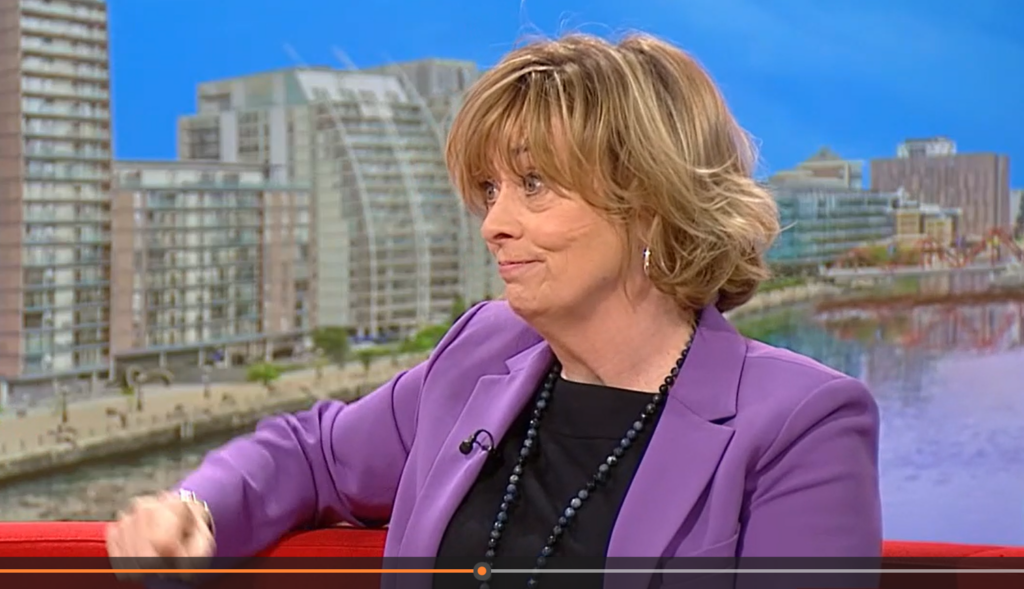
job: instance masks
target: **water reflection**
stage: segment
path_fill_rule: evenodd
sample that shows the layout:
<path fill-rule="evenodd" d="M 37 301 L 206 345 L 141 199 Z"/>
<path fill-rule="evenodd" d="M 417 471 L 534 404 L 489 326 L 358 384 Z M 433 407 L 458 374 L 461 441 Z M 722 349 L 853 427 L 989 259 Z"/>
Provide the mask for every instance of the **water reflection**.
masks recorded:
<path fill-rule="evenodd" d="M 66 520 L 109 520 L 114 518 L 133 496 L 163 491 L 181 480 L 182 476 L 197 467 L 206 452 L 224 443 L 228 438 L 222 437 L 207 440 L 187 448 L 176 447 L 165 450 L 112 461 L 92 464 L 42 478 L 0 486 L 0 520 L 9 521 Z"/>
<path fill-rule="evenodd" d="M 886 537 L 921 540 L 1024 544 L 1024 374 L 1024 304 L 1017 301 L 969 306 L 943 305 L 900 309 L 854 309 L 815 316 L 809 309 L 788 313 L 777 329 L 763 336 L 767 342 L 797 350 L 867 382 L 878 400 L 883 418 L 881 460 Z"/>

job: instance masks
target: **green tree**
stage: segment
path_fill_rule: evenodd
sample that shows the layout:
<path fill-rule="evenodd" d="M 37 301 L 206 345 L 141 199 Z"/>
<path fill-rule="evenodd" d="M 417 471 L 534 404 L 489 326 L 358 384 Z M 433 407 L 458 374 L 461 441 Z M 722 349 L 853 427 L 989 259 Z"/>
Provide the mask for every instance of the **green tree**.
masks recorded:
<path fill-rule="evenodd" d="M 433 325 L 422 329 L 414 335 L 417 351 L 428 351 L 433 349 L 437 345 L 447 332 L 450 327 L 443 325 Z"/>
<path fill-rule="evenodd" d="M 174 377 L 170 370 L 162 367 L 157 367 L 146 369 L 138 365 L 130 365 L 125 370 L 122 376 L 122 392 L 129 391 L 135 396 L 135 410 L 142 412 L 144 405 L 144 397 L 143 393 L 144 385 L 158 380 L 168 387 L 172 385 Z"/>
<path fill-rule="evenodd" d="M 371 365 L 376 354 L 374 350 L 370 348 L 363 348 L 356 352 L 358 360 L 362 365 L 366 373 L 369 373 Z"/>
<path fill-rule="evenodd" d="M 279 379 L 282 373 L 281 369 L 277 365 L 266 362 L 260 362 L 249 367 L 247 371 L 247 380 L 250 382 L 255 382 L 264 386 L 268 392 L 272 392 L 273 383 Z"/>
<path fill-rule="evenodd" d="M 404 339 L 397 345 L 397 349 L 399 353 L 406 354 L 410 354 L 418 352 L 417 343 L 414 337 L 409 337 Z"/>
<path fill-rule="evenodd" d="M 452 307 L 451 312 L 450 323 L 453 324 L 464 314 L 467 309 L 467 305 L 465 299 L 457 293 L 452 302 Z"/>
<path fill-rule="evenodd" d="M 323 371 L 330 362 L 325 356 L 323 350 L 318 348 L 314 357 L 313 364 L 315 369 L 316 381 L 318 383 L 323 379 Z"/>
<path fill-rule="evenodd" d="M 313 341 L 315 346 L 323 351 L 325 355 L 331 359 L 335 364 L 342 364 L 348 359 L 348 355 L 350 350 L 349 337 L 347 330 L 343 327 L 331 326 L 319 328 L 313 332 Z"/>

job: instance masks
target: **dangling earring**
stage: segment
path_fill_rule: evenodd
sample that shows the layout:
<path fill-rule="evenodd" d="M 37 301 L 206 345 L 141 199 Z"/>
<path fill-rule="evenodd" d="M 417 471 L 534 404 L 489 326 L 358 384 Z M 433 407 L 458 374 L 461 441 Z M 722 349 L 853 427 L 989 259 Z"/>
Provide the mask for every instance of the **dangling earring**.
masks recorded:
<path fill-rule="evenodd" d="M 645 274 L 649 276 L 650 258 L 651 253 L 649 248 L 645 247 L 643 251 L 643 270 Z"/>

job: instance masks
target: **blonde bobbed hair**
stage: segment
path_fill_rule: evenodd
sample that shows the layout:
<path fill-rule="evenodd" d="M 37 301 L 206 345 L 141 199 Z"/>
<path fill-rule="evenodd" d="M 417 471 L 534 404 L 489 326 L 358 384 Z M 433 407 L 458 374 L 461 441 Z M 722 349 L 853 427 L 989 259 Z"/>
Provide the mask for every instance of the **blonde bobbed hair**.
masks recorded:
<path fill-rule="evenodd" d="M 450 130 L 446 152 L 451 179 L 471 210 L 485 215 L 485 183 L 497 177 L 499 169 L 516 175 L 535 171 L 550 188 L 576 194 L 623 227 L 627 244 L 639 256 L 645 246 L 650 250 L 649 278 L 657 289 L 671 296 L 684 308 L 697 309 L 714 302 L 724 312 L 748 301 L 769 272 L 764 256 L 779 232 L 777 209 L 772 195 L 752 178 L 756 157 L 751 140 L 735 120 L 712 79 L 695 60 L 676 47 L 648 35 L 630 35 L 615 45 L 598 37 L 576 34 L 553 40 L 533 42 L 514 50 L 470 88 Z"/>

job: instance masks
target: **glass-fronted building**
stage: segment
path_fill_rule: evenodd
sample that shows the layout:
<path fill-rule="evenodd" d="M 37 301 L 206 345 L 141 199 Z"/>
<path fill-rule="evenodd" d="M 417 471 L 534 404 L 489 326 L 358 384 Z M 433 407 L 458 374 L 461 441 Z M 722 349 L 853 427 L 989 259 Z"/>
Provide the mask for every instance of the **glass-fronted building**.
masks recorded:
<path fill-rule="evenodd" d="M 407 64 L 374 72 L 301 67 L 200 84 L 197 93 L 199 112 L 179 120 L 179 157 L 184 160 L 211 160 L 278 166 L 292 182 L 313 187 L 312 228 L 315 247 L 317 326 L 345 326 L 361 337 L 392 337 L 447 320 L 457 299 L 476 302 L 495 292 L 489 285 L 488 253 L 475 222 L 450 183 L 443 151 L 446 132 L 437 115 L 448 110 L 446 96 L 452 103 L 473 75 L 474 64 L 442 63 L 425 65 Z M 450 82 L 433 89 L 430 82 L 450 78 Z"/>
<path fill-rule="evenodd" d="M 898 198 L 895 194 L 864 191 L 831 191 L 797 188 L 779 187 L 772 189 L 778 205 L 782 232 L 768 255 L 770 263 L 780 266 L 815 266 L 832 261 L 854 248 L 867 244 L 890 240 L 894 235 L 893 202 Z"/>

